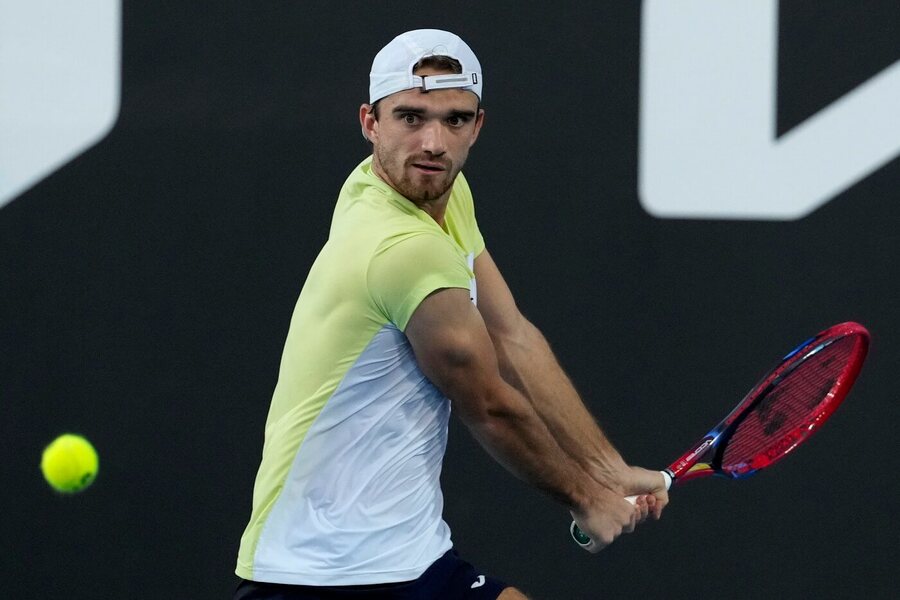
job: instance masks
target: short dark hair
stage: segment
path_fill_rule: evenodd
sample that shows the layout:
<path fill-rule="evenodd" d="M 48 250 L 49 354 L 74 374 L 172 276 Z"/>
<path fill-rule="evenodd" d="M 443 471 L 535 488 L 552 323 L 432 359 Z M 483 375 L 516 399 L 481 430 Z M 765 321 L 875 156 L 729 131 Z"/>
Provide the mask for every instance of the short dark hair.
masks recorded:
<path fill-rule="evenodd" d="M 428 67 L 434 68 L 440 70 L 446 70 L 456 74 L 462 73 L 462 64 L 456 59 L 448 56 L 440 55 L 431 55 L 420 59 L 412 69 L 414 74 L 418 69 Z"/>
<path fill-rule="evenodd" d="M 461 64 L 457 59 L 443 55 L 430 55 L 419 60 L 413 67 L 413 73 L 422 68 L 428 67 L 440 70 L 448 71 L 457 74 L 462 73 L 463 69 Z M 372 113 L 377 121 L 379 117 L 379 108 L 380 98 L 372 106 Z"/>

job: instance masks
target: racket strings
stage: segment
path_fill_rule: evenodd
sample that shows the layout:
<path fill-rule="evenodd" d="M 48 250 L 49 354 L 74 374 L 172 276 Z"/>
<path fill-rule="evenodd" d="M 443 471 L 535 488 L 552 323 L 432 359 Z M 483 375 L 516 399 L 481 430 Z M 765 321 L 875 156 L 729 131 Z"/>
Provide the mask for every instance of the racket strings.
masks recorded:
<path fill-rule="evenodd" d="M 746 471 L 751 472 L 786 453 L 810 432 L 809 426 L 830 402 L 837 383 L 858 352 L 859 341 L 856 336 L 848 335 L 832 343 L 811 355 L 800 359 L 800 363 L 776 378 L 756 405 L 735 429 L 723 452 L 721 466 L 723 471 L 739 474 Z"/>

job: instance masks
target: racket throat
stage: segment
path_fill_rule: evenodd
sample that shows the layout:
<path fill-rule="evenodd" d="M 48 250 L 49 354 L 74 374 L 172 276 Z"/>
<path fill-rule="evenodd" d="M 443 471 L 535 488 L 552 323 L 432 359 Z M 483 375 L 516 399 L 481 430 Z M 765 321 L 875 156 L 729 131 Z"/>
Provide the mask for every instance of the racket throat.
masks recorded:
<path fill-rule="evenodd" d="M 689 469 L 680 475 L 677 479 L 679 483 L 696 478 L 708 476 L 714 474 L 715 470 L 711 464 L 704 462 L 698 462 L 690 467 Z"/>

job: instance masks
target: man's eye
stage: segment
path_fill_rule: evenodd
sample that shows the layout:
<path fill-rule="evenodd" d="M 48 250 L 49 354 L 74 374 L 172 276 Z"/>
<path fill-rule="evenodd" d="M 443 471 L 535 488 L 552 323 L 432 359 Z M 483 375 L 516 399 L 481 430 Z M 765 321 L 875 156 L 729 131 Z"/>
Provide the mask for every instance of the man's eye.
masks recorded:
<path fill-rule="evenodd" d="M 452 127 L 457 128 L 462 127 L 467 124 L 470 120 L 468 116 L 462 115 L 452 115 L 447 118 L 447 124 Z"/>
<path fill-rule="evenodd" d="M 416 123 L 417 121 L 417 115 L 416 115 L 410 113 L 403 115 L 403 118 L 404 122 L 411 125 Z"/>

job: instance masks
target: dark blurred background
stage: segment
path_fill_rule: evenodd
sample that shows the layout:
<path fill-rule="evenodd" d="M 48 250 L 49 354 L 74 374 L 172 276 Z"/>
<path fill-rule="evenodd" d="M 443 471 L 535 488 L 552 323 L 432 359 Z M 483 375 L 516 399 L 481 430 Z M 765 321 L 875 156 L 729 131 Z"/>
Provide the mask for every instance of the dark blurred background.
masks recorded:
<path fill-rule="evenodd" d="M 570 542 L 567 511 L 497 467 L 454 419 L 443 477 L 447 518 L 462 554 L 486 571 L 507 579 L 538 599 L 725 596 L 732 598 L 894 598 L 900 536 L 898 460 L 892 431 L 900 416 L 893 390 L 900 355 L 899 162 L 896 158 L 806 217 L 795 221 L 663 219 L 645 213 L 638 199 L 641 3 L 486 3 L 224 1 L 213 3 L 123 2 L 121 111 L 108 137 L 0 210 L 0 437 L 3 441 L 0 559 L 6 598 L 230 598 L 238 541 L 249 516 L 253 480 L 261 453 L 263 426 L 291 311 L 309 267 L 326 237 L 334 201 L 345 176 L 369 152 L 356 120 L 372 58 L 395 34 L 424 26 L 460 33 L 478 55 L 484 68 L 486 125 L 466 168 L 486 242 L 527 316 L 543 330 L 588 404 L 627 461 L 662 468 L 708 429 L 794 344 L 837 321 L 858 320 L 873 332 L 872 351 L 857 386 L 826 428 L 776 468 L 741 483 L 710 479 L 674 490 L 666 515 L 593 557 Z M 900 58 L 900 5 L 891 0 L 858 2 L 783 0 L 778 11 L 778 134 L 784 134 Z M 64 498 L 49 490 L 38 469 L 42 447 L 64 430 L 85 434 L 100 451 L 101 470 L 92 489 Z"/>

